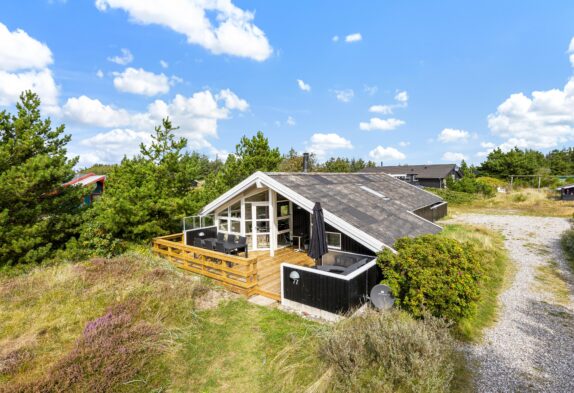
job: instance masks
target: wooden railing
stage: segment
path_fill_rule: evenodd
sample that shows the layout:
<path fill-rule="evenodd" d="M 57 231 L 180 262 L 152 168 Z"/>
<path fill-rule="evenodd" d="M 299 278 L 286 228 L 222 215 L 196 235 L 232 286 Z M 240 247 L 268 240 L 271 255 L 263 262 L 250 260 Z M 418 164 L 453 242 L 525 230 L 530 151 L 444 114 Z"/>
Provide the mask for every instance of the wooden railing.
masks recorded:
<path fill-rule="evenodd" d="M 183 244 L 183 234 L 179 233 L 155 238 L 152 241 L 152 250 L 155 254 L 165 257 L 178 267 L 198 274 L 206 276 L 218 281 L 225 286 L 235 292 L 247 295 L 251 295 L 255 291 L 257 284 L 257 257 L 252 257 L 248 258 L 231 255 Z"/>

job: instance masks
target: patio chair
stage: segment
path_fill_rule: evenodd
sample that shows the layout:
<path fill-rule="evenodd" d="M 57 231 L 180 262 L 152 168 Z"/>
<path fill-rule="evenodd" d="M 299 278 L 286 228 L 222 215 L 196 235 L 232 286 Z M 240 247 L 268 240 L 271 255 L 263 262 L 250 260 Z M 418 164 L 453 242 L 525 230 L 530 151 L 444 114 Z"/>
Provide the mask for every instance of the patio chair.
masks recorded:
<path fill-rule="evenodd" d="M 227 238 L 227 243 L 236 243 L 236 235 L 233 234 L 229 234 Z"/>
<path fill-rule="evenodd" d="M 219 240 L 215 242 L 214 250 L 218 252 L 225 253 L 226 253 L 225 244 Z"/>
<path fill-rule="evenodd" d="M 222 232 L 218 232 L 217 235 L 217 240 L 221 242 L 224 242 L 225 240 L 225 234 Z"/>
<path fill-rule="evenodd" d="M 208 249 L 209 250 L 214 250 L 214 245 L 216 241 L 215 239 L 205 239 L 204 242 L 204 248 Z"/>
<path fill-rule="evenodd" d="M 203 240 L 199 238 L 194 238 L 193 243 L 194 246 L 197 247 L 204 248 L 205 245 Z"/>

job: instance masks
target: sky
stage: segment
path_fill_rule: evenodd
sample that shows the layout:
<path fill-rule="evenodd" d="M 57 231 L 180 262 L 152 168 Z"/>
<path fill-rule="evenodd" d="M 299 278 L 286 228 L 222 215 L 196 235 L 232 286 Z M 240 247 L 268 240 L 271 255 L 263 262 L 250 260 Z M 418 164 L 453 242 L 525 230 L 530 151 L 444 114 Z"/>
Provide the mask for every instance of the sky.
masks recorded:
<path fill-rule="evenodd" d="M 140 143 L 150 143 L 153 130 L 167 115 L 178 128 L 177 134 L 187 138 L 189 148 L 220 159 L 232 152 L 242 135 L 252 136 L 260 129 L 284 154 L 291 148 L 315 153 L 321 161 L 333 156 L 368 159 L 387 164 L 411 164 L 461 162 L 480 163 L 492 149 L 531 148 L 543 151 L 571 146 L 574 139 L 574 1 L 349 1 L 124 0 L 23 0 L 3 2 L 0 17 L 0 109 L 12 111 L 21 91 L 29 88 L 41 95 L 43 112 L 57 124 L 64 123 L 72 139 L 68 149 L 70 156 L 79 156 L 81 168 L 97 163 L 113 163 L 138 153 Z"/>

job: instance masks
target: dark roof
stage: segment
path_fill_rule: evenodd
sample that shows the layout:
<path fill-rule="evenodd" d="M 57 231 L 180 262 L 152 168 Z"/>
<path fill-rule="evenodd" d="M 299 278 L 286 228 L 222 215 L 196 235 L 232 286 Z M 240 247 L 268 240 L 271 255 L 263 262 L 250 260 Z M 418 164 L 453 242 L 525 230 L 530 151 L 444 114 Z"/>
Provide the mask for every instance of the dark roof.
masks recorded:
<path fill-rule="evenodd" d="M 427 165 L 408 165 L 386 166 L 366 168 L 362 171 L 370 173 L 375 172 L 383 172 L 393 175 L 410 174 L 416 174 L 418 178 L 427 179 L 442 179 L 448 176 L 452 170 L 458 169 L 457 168 L 456 164 L 431 164 Z"/>
<path fill-rule="evenodd" d="M 388 175 L 381 173 L 267 173 L 267 175 L 311 201 L 320 202 L 323 208 L 371 236 L 390 246 L 399 238 L 408 236 L 412 237 L 424 234 L 440 232 L 441 228 L 411 213 L 414 210 L 437 203 L 443 202 L 442 198 Z"/>

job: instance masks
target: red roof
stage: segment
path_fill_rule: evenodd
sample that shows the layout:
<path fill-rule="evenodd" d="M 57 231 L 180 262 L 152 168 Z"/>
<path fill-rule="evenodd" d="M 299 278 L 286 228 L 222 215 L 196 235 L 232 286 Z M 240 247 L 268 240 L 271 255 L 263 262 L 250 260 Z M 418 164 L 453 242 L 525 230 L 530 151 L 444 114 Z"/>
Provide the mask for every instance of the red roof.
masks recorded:
<path fill-rule="evenodd" d="M 101 181 L 105 181 L 106 177 L 105 175 L 97 175 L 93 173 L 88 173 L 75 178 L 68 182 L 63 184 L 64 187 L 68 187 L 67 186 L 80 184 L 80 185 L 84 186 L 95 183 Z"/>

